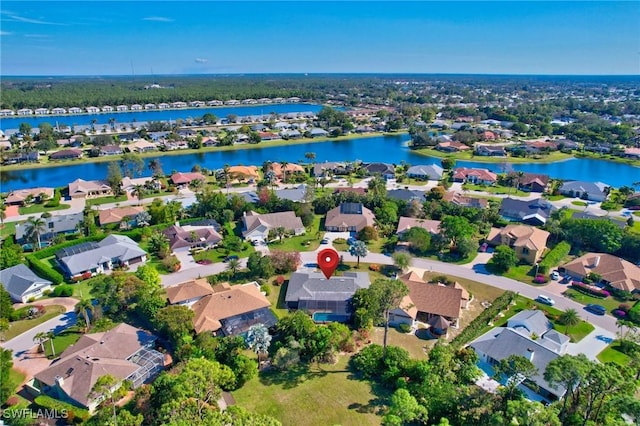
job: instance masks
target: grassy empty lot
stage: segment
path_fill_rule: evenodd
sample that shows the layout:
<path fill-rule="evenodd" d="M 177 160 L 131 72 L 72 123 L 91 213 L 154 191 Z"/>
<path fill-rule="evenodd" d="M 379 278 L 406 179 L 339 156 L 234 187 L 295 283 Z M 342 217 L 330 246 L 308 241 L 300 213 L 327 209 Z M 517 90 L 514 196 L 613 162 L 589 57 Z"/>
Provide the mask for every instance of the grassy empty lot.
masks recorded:
<path fill-rule="evenodd" d="M 40 317 L 33 319 L 28 319 L 11 322 L 9 329 L 5 334 L 5 340 L 9 340 L 25 332 L 30 329 L 51 319 L 65 312 L 65 307 L 58 305 L 45 306 L 45 313 Z"/>
<path fill-rule="evenodd" d="M 615 342 L 608 346 L 601 352 L 597 356 L 598 360 L 604 363 L 608 362 L 612 362 L 622 366 L 627 366 L 630 360 L 629 356 L 624 353 L 620 351 L 620 345 L 619 341 L 615 341 Z"/>
<path fill-rule="evenodd" d="M 488 186 L 486 185 L 479 185 L 466 183 L 462 185 L 463 191 L 474 191 L 483 192 L 502 195 L 503 194 L 508 194 L 516 196 L 528 196 L 529 193 L 519 190 L 517 190 L 513 187 L 509 187 L 497 185 Z"/>
<path fill-rule="evenodd" d="M 291 425 L 302 426 L 322 426 L 339 424 L 344 426 L 377 425 L 381 424 L 381 418 L 376 413 L 386 401 L 372 393 L 372 386 L 367 382 L 355 379 L 347 368 L 348 356 L 341 356 L 336 365 L 314 364 L 308 368 L 294 368 L 285 372 L 273 371 L 263 372 L 259 376 L 246 383 L 243 388 L 233 393 L 238 405 L 257 412 L 275 417 L 285 426 Z"/>

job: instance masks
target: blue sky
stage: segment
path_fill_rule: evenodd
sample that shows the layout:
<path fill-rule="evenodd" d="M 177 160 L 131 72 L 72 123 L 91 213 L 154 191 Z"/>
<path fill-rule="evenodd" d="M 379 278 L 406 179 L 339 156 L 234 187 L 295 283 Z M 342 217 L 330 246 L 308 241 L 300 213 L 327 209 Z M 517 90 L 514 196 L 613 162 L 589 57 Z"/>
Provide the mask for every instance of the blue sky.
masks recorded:
<path fill-rule="evenodd" d="M 446 73 L 534 74 L 640 74 L 640 1 L 570 2 L 479 1 L 419 2 L 262 2 L 82 1 L 21 1 L 1 2 L 0 28 L 1 56 L 0 74 L 5 75 L 112 75 L 210 73 Z"/>

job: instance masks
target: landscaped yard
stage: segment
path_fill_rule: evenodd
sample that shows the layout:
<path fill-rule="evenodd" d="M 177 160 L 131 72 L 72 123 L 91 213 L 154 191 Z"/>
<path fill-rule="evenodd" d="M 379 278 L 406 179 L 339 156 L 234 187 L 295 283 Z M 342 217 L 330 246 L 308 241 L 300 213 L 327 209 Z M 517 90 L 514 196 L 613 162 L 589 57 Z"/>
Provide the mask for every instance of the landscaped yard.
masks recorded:
<path fill-rule="evenodd" d="M 0 237 L 5 238 L 10 235 L 15 235 L 16 230 L 15 232 L 17 222 L 5 222 L 0 228 Z"/>
<path fill-rule="evenodd" d="M 306 229 L 306 233 L 304 235 L 289 237 L 291 238 L 285 238 L 281 241 L 275 241 L 269 244 L 271 249 L 287 251 L 295 251 L 299 252 L 306 251 L 313 251 L 319 247 L 323 234 L 320 230 L 321 221 L 323 220 L 322 216 L 316 215 L 311 225 Z"/>
<path fill-rule="evenodd" d="M 117 203 L 125 201 L 128 199 L 126 194 L 118 196 L 111 196 L 89 199 L 86 200 L 86 207 L 111 203 Z"/>
<path fill-rule="evenodd" d="M 577 206 L 586 207 L 588 205 L 587 202 L 583 201 L 571 201 L 571 204 Z"/>
<path fill-rule="evenodd" d="M 629 356 L 624 353 L 620 351 L 620 345 L 619 341 L 615 341 L 611 345 L 607 346 L 604 350 L 597 355 L 598 360 L 604 363 L 608 362 L 612 362 L 625 367 L 629 364 L 630 360 Z"/>
<path fill-rule="evenodd" d="M 436 343 L 438 339 L 425 340 L 418 337 L 414 334 L 403 333 L 391 326 L 388 333 L 388 345 L 398 346 L 408 351 L 413 359 L 425 359 L 426 357 L 425 347 L 428 352 Z M 371 339 L 373 343 L 381 345 L 383 344 L 384 332 L 384 327 L 375 327 L 371 334 Z"/>
<path fill-rule="evenodd" d="M 9 340 L 25 332 L 30 329 L 51 319 L 65 312 L 65 307 L 58 305 L 45 306 L 45 313 L 39 317 L 34 319 L 28 319 L 11 322 L 9 329 L 5 334 L 5 340 Z"/>
<path fill-rule="evenodd" d="M 69 209 L 71 206 L 68 204 L 60 204 L 55 207 L 45 207 L 45 204 L 34 204 L 24 207 L 19 207 L 19 215 L 42 213 L 52 211 Z"/>
<path fill-rule="evenodd" d="M 463 191 L 473 191 L 484 192 L 501 195 L 502 194 L 508 194 L 516 196 L 528 196 L 529 193 L 519 190 L 517 190 L 513 187 L 509 187 L 498 185 L 486 186 L 488 185 L 479 185 L 467 183 L 462 185 Z"/>
<path fill-rule="evenodd" d="M 80 338 L 82 334 L 77 327 L 73 327 L 68 329 L 57 335 L 53 339 L 53 343 L 55 351 L 56 356 L 58 356 L 71 345 L 76 343 Z M 48 341 L 44 343 L 45 355 L 50 359 L 56 358 L 54 357 L 51 351 L 51 342 Z"/>
<path fill-rule="evenodd" d="M 74 288 L 73 296 L 79 299 L 83 299 L 90 298 L 92 290 L 91 280 L 84 280 L 73 284 L 73 290 Z"/>
<path fill-rule="evenodd" d="M 243 249 L 239 251 L 227 253 L 225 249 L 220 248 L 216 248 L 211 250 L 206 250 L 196 254 L 193 257 L 195 261 L 207 259 L 215 263 L 223 261 L 225 257 L 234 255 L 240 258 L 244 258 L 248 257 L 251 253 L 255 252 L 255 248 L 247 242 L 243 242 Z"/>
<path fill-rule="evenodd" d="M 241 388 L 232 393 L 239 405 L 253 411 L 272 416 L 282 422 L 284 426 L 293 425 L 297 426 L 308 425 L 326 426 L 339 424 L 344 426 L 377 425 L 381 424 L 381 418 L 375 414 L 385 401 L 387 394 L 377 395 L 372 392 L 372 387 L 368 382 L 357 380 L 347 368 L 348 356 L 341 356 L 335 365 L 313 364 L 308 368 L 293 368 L 283 372 L 273 370 L 261 373 L 259 377 L 252 379 Z"/>
<path fill-rule="evenodd" d="M 626 302 L 614 299 L 613 295 L 605 299 L 591 296 L 570 288 L 568 288 L 564 293 L 564 295 L 577 302 L 585 305 L 588 304 L 596 304 L 604 306 L 608 311 L 614 310 L 621 304 Z"/>
<path fill-rule="evenodd" d="M 534 284 L 533 281 L 535 277 L 535 268 L 530 265 L 525 264 L 523 265 L 518 265 L 514 267 L 510 268 L 510 270 L 501 275 L 527 284 Z"/>

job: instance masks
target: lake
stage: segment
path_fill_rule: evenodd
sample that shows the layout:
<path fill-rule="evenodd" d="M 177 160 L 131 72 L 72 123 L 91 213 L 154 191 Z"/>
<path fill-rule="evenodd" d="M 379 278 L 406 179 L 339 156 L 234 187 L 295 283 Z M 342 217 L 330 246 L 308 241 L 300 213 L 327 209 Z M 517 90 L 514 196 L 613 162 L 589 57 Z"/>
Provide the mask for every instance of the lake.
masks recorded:
<path fill-rule="evenodd" d="M 25 122 L 36 128 L 42 123 L 49 123 L 54 126 L 89 126 L 95 118 L 96 129 L 101 129 L 103 125 L 108 125 L 111 118 L 116 119 L 115 124 L 136 122 L 140 123 L 152 121 L 174 121 L 178 119 L 184 119 L 201 117 L 206 113 L 210 113 L 220 118 L 224 118 L 231 114 L 239 116 L 247 116 L 268 115 L 272 113 L 283 114 L 294 112 L 318 112 L 323 106 L 317 104 L 296 103 L 292 104 L 269 104 L 249 106 L 217 107 L 187 108 L 180 109 L 116 112 L 93 114 L 25 116 L 0 117 L 0 129 L 4 131 L 11 129 L 18 129 L 21 123 Z"/>
<path fill-rule="evenodd" d="M 215 151 L 192 154 L 172 155 L 144 158 L 147 165 L 152 158 L 159 158 L 166 174 L 173 170 L 180 171 L 188 171 L 196 164 L 208 169 L 222 168 L 225 164 L 234 165 L 260 165 L 266 161 L 305 162 L 305 152 L 312 152 L 316 153 L 316 162 L 331 161 L 348 161 L 361 160 L 367 162 L 386 162 L 398 164 L 403 161 L 413 165 L 440 163 L 440 159 L 422 156 L 410 150 L 407 146 L 410 136 L 405 134 L 396 136 L 381 136 L 338 141 L 332 141 L 230 151 Z M 557 163 L 514 164 L 509 167 L 516 171 L 547 174 L 556 178 L 603 182 L 614 187 L 629 185 L 640 180 L 640 168 L 624 164 L 592 159 L 571 159 Z M 94 163 L 67 164 L 56 167 L 0 172 L 1 191 L 5 192 L 17 189 L 42 186 L 49 187 L 57 187 L 64 186 L 78 177 L 87 180 L 104 179 L 107 174 L 108 163 Z M 495 172 L 502 172 L 501 164 L 459 161 L 458 166 L 487 168 Z M 145 168 L 144 174 L 150 174 Z"/>

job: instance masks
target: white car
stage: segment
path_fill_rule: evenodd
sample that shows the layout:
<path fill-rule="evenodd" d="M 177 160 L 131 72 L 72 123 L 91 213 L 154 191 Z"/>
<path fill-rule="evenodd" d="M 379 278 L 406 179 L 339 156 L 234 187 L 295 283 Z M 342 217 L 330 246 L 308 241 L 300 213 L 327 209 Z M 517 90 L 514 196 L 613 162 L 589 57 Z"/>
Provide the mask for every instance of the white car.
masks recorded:
<path fill-rule="evenodd" d="M 560 277 L 559 273 L 557 271 L 553 271 L 550 275 L 550 278 L 553 280 L 558 280 Z"/>
<path fill-rule="evenodd" d="M 552 306 L 556 303 L 555 302 L 552 298 L 542 295 L 539 295 L 536 299 L 536 301 Z"/>

